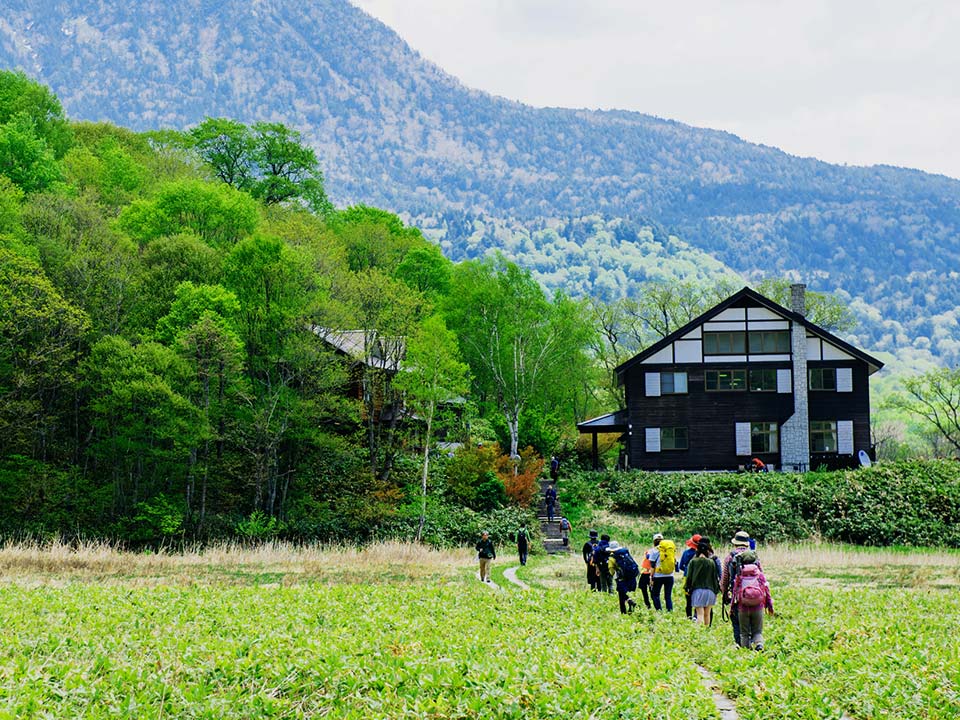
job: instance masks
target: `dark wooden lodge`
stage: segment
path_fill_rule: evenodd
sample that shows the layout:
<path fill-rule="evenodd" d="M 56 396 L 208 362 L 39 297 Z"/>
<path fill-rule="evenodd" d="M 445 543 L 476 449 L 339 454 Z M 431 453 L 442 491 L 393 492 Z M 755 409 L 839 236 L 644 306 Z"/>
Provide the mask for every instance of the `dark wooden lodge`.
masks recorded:
<path fill-rule="evenodd" d="M 855 466 L 861 449 L 872 456 L 870 429 L 869 377 L 884 364 L 806 319 L 803 284 L 793 286 L 790 310 L 746 287 L 699 317 L 616 368 L 618 384 L 624 388 L 624 409 L 580 424 L 580 432 L 594 435 L 594 463 L 597 433 L 622 433 L 622 463 L 628 467 L 649 470 L 735 470 L 747 467 L 755 456 L 774 468 L 801 472 L 809 468 Z"/>

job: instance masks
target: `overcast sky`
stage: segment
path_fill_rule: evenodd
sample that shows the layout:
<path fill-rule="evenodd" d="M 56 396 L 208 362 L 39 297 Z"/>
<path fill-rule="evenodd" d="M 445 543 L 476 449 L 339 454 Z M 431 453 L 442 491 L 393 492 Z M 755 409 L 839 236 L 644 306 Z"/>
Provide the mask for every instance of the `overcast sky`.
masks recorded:
<path fill-rule="evenodd" d="M 788 152 L 834 162 L 864 165 L 887 163 L 960 177 L 960 2 L 945 0 L 482 0 L 352 0 L 394 29 L 416 50 L 469 86 L 538 106 L 632 109 L 698 126 L 727 130 L 749 141 L 776 146 Z"/>

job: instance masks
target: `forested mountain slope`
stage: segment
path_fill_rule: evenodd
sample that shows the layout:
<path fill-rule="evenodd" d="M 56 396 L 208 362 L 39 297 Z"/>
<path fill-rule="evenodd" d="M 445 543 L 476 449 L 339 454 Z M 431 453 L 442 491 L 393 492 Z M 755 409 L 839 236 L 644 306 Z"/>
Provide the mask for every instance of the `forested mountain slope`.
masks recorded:
<path fill-rule="evenodd" d="M 846 291 L 862 320 L 855 343 L 876 350 L 930 349 L 948 361 L 960 357 L 957 322 L 960 288 L 960 181 L 892 167 L 840 167 L 752 144 L 726 133 L 695 128 L 638 113 L 534 108 L 468 89 L 409 48 L 393 31 L 343 0 L 306 3 L 288 0 L 172 0 L 162 3 L 73 0 L 6 0 L 0 23 L 0 67 L 20 67 L 55 90 L 71 117 L 109 120 L 139 129 L 193 124 L 207 115 L 285 122 L 301 129 L 318 148 L 335 203 L 370 203 L 412 216 L 456 258 L 481 254 L 496 246 L 534 269 L 545 283 L 608 297 L 630 292 L 630 282 L 666 272 L 678 248 L 691 269 L 702 267 L 703 252 L 749 277 L 794 272 L 818 289 Z"/>

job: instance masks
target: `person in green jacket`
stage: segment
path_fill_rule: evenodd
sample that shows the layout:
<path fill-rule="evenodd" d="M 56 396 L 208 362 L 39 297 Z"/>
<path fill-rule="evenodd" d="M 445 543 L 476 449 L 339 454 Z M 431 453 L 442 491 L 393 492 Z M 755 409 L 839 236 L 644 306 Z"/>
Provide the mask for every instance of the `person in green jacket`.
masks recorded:
<path fill-rule="evenodd" d="M 712 607 L 716 604 L 717 596 L 720 590 L 719 575 L 719 564 L 715 558 L 709 538 L 702 536 L 697 544 L 696 555 L 689 562 L 684 583 L 685 593 L 690 596 L 691 604 L 694 610 L 696 621 L 701 623 L 706 627 L 710 625 L 712 620 Z"/>
<path fill-rule="evenodd" d="M 482 582 L 490 583 L 490 568 L 491 562 L 496 556 L 494 545 L 487 531 L 481 533 L 481 539 L 476 543 L 475 548 L 478 552 L 479 566 L 479 575 Z"/>

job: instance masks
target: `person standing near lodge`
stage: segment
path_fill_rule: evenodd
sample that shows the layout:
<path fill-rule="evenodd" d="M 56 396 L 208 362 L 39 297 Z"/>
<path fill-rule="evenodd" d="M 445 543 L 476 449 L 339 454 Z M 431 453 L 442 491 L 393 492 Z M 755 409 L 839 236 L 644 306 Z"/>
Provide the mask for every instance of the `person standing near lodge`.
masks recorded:
<path fill-rule="evenodd" d="M 686 548 L 682 554 L 677 564 L 677 571 L 682 573 L 686 578 L 688 565 L 697 553 L 697 546 L 702 536 L 698 534 L 694 534 L 686 542 Z M 685 612 L 688 619 L 693 617 L 690 594 L 685 592 L 686 601 Z"/>
<path fill-rule="evenodd" d="M 555 508 L 557 500 L 557 491 L 555 486 L 551 483 L 547 488 L 545 492 L 545 500 L 548 522 L 553 522 Z"/>
<path fill-rule="evenodd" d="M 729 612 L 735 643 L 740 646 L 741 640 L 741 631 L 739 617 L 739 608 L 735 602 L 732 594 L 735 580 L 742 566 L 747 563 L 760 565 L 755 552 L 750 549 L 750 537 L 748 533 L 741 530 L 736 533 L 731 541 L 733 548 L 723 562 L 721 574 L 720 585 L 723 601 L 725 606 L 729 605 Z"/>
<path fill-rule="evenodd" d="M 520 528 L 516 534 L 516 539 L 519 561 L 525 567 L 528 555 L 528 535 L 526 527 L 526 523 L 522 523 Z"/>
<path fill-rule="evenodd" d="M 593 563 L 593 554 L 599 542 L 598 537 L 598 532 L 595 530 L 590 530 L 588 540 L 584 544 L 582 548 L 582 558 L 586 567 L 586 576 L 588 585 L 592 591 L 599 591 L 599 575 L 597 569 Z"/>
<path fill-rule="evenodd" d="M 695 557 L 689 561 L 684 582 L 685 592 L 696 613 L 696 620 L 706 627 L 710 626 L 712 622 L 712 609 L 716 602 L 720 587 L 717 566 L 709 538 L 701 538 L 698 542 Z"/>
<path fill-rule="evenodd" d="M 480 540 L 476 543 L 475 548 L 478 553 L 480 581 L 490 583 L 490 568 L 492 560 L 496 557 L 494 545 L 487 531 L 483 531 Z"/>

